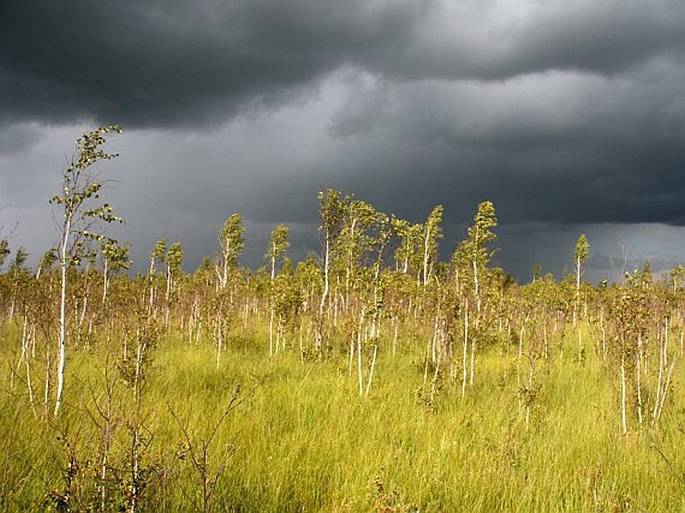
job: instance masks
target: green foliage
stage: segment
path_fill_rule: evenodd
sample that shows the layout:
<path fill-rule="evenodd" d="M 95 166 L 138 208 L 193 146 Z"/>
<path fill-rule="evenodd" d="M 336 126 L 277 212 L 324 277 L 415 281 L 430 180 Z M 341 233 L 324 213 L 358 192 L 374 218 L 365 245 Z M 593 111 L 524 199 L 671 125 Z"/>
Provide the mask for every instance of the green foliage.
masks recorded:
<path fill-rule="evenodd" d="M 579 237 L 574 250 L 574 259 L 577 263 L 582 264 L 585 262 L 589 255 L 590 247 L 589 243 L 586 238 L 585 234 L 581 234 Z"/>
<path fill-rule="evenodd" d="M 245 229 L 242 224 L 241 214 L 233 213 L 226 221 L 222 227 L 219 236 L 219 243 L 221 248 L 222 256 L 226 266 L 233 268 L 237 266 L 237 260 L 244 247 L 244 241 L 243 236 Z"/>
<path fill-rule="evenodd" d="M 370 249 L 373 243 L 373 238 L 370 232 L 374 228 L 376 223 L 380 220 L 376 211 L 371 205 L 363 201 L 355 200 L 351 200 L 348 205 L 345 213 L 344 224 L 338 242 L 337 252 L 341 267 L 349 272 L 357 268 L 361 263 L 363 257 Z"/>
<path fill-rule="evenodd" d="M 38 264 L 38 269 L 44 272 L 49 271 L 54 265 L 58 260 L 57 249 L 56 247 L 52 247 L 45 252 L 41 257 Z"/>
<path fill-rule="evenodd" d="M 14 258 L 11 264 L 11 270 L 21 270 L 25 264 L 29 254 L 23 246 L 20 246 L 17 250 Z"/>
<path fill-rule="evenodd" d="M 7 239 L 6 238 L 2 238 L 1 240 L 0 238 L 0 268 L 4 263 L 6 258 L 10 253 L 9 244 Z"/>
<path fill-rule="evenodd" d="M 282 270 L 274 280 L 274 304 L 276 313 L 281 320 L 285 323 L 294 322 L 303 304 L 303 299 L 301 291 L 295 279 L 290 260 L 286 259 Z"/>
<path fill-rule="evenodd" d="M 423 285 L 427 285 L 431 276 L 436 262 L 438 251 L 438 240 L 442 238 L 442 230 L 440 226 L 442 222 L 444 209 L 442 205 L 437 205 L 429 215 L 423 227 L 422 242 L 423 255 L 422 270 L 422 277 Z"/>
<path fill-rule="evenodd" d="M 51 198 L 50 203 L 61 207 L 63 214 L 63 225 L 61 229 L 59 256 L 61 265 L 78 265 L 89 250 L 87 240 L 100 240 L 104 237 L 97 228 L 97 222 L 111 223 L 124 221 L 114 214 L 112 207 L 107 203 L 99 203 L 102 184 L 90 171 L 90 167 L 99 161 L 111 160 L 118 155 L 105 152 L 102 147 L 106 142 L 106 136 L 111 133 L 121 133 L 122 129 L 119 125 L 101 126 L 101 127 L 83 134 L 76 142 L 75 156 L 63 174 L 62 187 L 61 192 Z"/>
<path fill-rule="evenodd" d="M 150 253 L 150 259 L 153 260 L 161 258 L 166 254 L 167 240 L 162 238 L 161 240 L 157 241 L 153 249 Z"/>
<path fill-rule="evenodd" d="M 284 255 L 290 245 L 288 241 L 288 235 L 289 229 L 287 225 L 282 224 L 279 225 L 272 231 L 267 251 L 266 258 L 274 261 Z"/>
<path fill-rule="evenodd" d="M 468 228 L 467 232 L 468 236 L 466 240 L 462 241 L 459 245 L 455 254 L 454 261 L 459 265 L 466 267 L 476 266 L 480 269 L 486 268 L 495 252 L 489 246 L 498 236 L 491 230 L 497 226 L 497 218 L 495 214 L 494 206 L 491 201 L 486 201 L 479 204 L 477 212 L 474 218 L 474 224 Z"/>
<path fill-rule="evenodd" d="M 196 270 L 196 273 L 205 276 L 210 276 L 212 273 L 214 268 L 211 260 L 209 256 L 205 256 L 200 264 Z"/>
<path fill-rule="evenodd" d="M 181 271 L 182 267 L 183 259 L 183 253 L 182 246 L 180 241 L 177 241 L 170 245 L 164 257 L 164 262 L 168 269 L 171 274 L 176 274 Z"/>
<path fill-rule="evenodd" d="M 328 189 L 325 191 L 318 193 L 319 210 L 322 219 L 322 223 L 320 229 L 324 234 L 325 242 L 330 243 L 338 237 L 344 226 L 346 216 L 351 199 L 349 196 L 344 196 L 339 192 L 332 189 Z"/>
<path fill-rule="evenodd" d="M 101 253 L 103 260 L 107 261 L 107 266 L 110 271 L 115 272 L 121 270 L 129 270 L 131 262 L 129 255 L 131 244 L 128 242 L 121 246 L 116 240 L 110 238 L 106 238 L 101 241 Z"/>

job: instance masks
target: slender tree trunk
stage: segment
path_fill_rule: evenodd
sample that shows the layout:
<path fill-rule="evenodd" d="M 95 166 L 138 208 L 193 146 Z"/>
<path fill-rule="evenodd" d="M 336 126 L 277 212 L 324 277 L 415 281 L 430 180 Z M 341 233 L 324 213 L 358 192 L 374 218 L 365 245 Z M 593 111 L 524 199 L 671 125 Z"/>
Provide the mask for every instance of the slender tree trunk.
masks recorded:
<path fill-rule="evenodd" d="M 441 360 L 442 352 L 440 352 L 435 363 L 435 369 L 432 380 L 431 385 L 430 399 L 430 403 L 432 406 L 435 396 L 437 381 L 439 376 L 439 372 Z"/>
<path fill-rule="evenodd" d="M 321 298 L 319 309 L 319 313 L 316 326 L 315 335 L 315 348 L 317 351 L 321 349 L 323 345 L 323 332 L 324 314 L 329 291 L 329 271 L 330 249 L 330 242 L 327 235 L 325 244 L 324 263 L 324 287 Z"/>
<path fill-rule="evenodd" d="M 378 345 L 374 345 L 374 349 L 372 361 L 368 380 L 365 394 L 367 398 L 369 395 L 372 382 L 374 374 L 376 363 L 378 349 Z"/>
<path fill-rule="evenodd" d="M 70 215 L 67 214 L 63 227 L 59 250 L 61 279 L 60 298 L 59 342 L 58 351 L 57 382 L 57 389 L 55 405 L 53 414 L 57 416 L 62 403 L 62 397 L 64 386 L 64 376 L 66 361 L 66 304 L 67 276 L 67 268 L 69 263 L 67 260 L 67 256 L 68 245 L 72 222 Z"/>
<path fill-rule="evenodd" d="M 220 310 L 217 316 L 216 322 L 217 324 L 216 330 L 217 342 L 217 370 L 220 366 L 220 364 L 222 349 L 224 334 L 223 308 L 223 299 L 220 304 Z"/>
<path fill-rule="evenodd" d="M 437 344 L 440 316 L 440 307 L 438 306 L 435 317 L 434 322 L 433 333 L 431 339 L 430 351 L 431 355 L 431 360 L 434 364 L 436 362 L 438 357 Z"/>
<path fill-rule="evenodd" d="M 476 304 L 476 317 L 474 322 L 475 334 L 480 337 L 479 332 L 482 305 L 481 300 L 479 275 L 478 270 L 478 266 L 476 258 L 473 258 L 472 263 L 473 275 L 474 293 Z M 470 386 L 474 386 L 475 368 L 476 337 L 472 336 L 471 339 L 471 351 L 470 374 L 470 380 L 469 382 Z"/>
<path fill-rule="evenodd" d="M 270 358 L 274 354 L 273 349 L 273 332 L 274 316 L 274 312 L 273 305 L 270 310 L 269 329 L 269 354 Z"/>
<path fill-rule="evenodd" d="M 664 338 L 659 347 L 659 363 L 656 394 L 655 395 L 654 406 L 652 414 L 652 424 L 656 425 L 658 418 L 661 401 L 661 396 L 663 392 L 664 396 L 666 391 L 663 387 L 667 363 L 667 353 L 669 333 L 669 321 L 667 316 L 665 322 Z"/>
<path fill-rule="evenodd" d="M 103 305 L 105 304 L 108 292 L 109 282 L 109 260 L 105 257 L 103 267 L 103 292 L 101 301 Z"/>
<path fill-rule="evenodd" d="M 470 366 L 470 373 L 469 384 L 472 388 L 474 386 L 475 378 L 475 362 L 476 342 L 475 337 L 472 337 L 471 342 Z"/>
<path fill-rule="evenodd" d="M 430 257 L 429 248 L 429 242 L 431 234 L 430 231 L 430 226 L 427 222 L 426 229 L 426 233 L 424 239 L 423 270 L 423 286 L 427 285 L 429 280 L 429 255 Z"/>
<path fill-rule="evenodd" d="M 462 400 L 465 396 L 468 372 L 468 348 L 469 326 L 469 303 L 467 298 L 465 302 L 464 315 L 464 329 L 463 352 L 463 370 L 462 383 L 461 394 Z"/>
<path fill-rule="evenodd" d="M 154 279 L 155 263 L 155 259 L 151 257 L 149 266 L 148 277 L 149 294 L 148 307 L 148 316 L 153 316 L 154 308 L 155 294 Z"/>
<path fill-rule="evenodd" d="M 352 274 L 352 269 L 354 265 L 353 261 L 354 255 L 354 242 L 357 219 L 355 216 L 351 221 L 350 231 L 349 248 L 345 273 L 345 292 L 343 302 L 343 309 L 346 315 L 348 313 L 350 290 L 350 282 Z"/>
<path fill-rule="evenodd" d="M 358 369 L 359 397 L 362 397 L 364 388 L 363 385 L 363 380 L 362 357 L 362 336 L 361 332 L 362 326 L 360 321 L 360 327 L 357 333 L 357 351 Z"/>
<path fill-rule="evenodd" d="M 26 383 L 30 406 L 35 418 L 36 415 L 34 395 L 32 386 L 31 371 L 31 367 L 29 346 L 31 335 L 31 329 L 26 314 L 24 314 L 22 333 L 22 357 L 24 360 L 26 375 Z"/>
<path fill-rule="evenodd" d="M 480 314 L 481 305 L 480 296 L 480 288 L 478 268 L 476 259 L 474 258 L 472 261 L 473 278 L 474 288 L 474 294 L 476 301 L 476 311 L 479 316 Z"/>
<path fill-rule="evenodd" d="M 76 347 L 79 347 L 81 342 L 83 331 L 83 325 L 86 317 L 88 305 L 88 301 L 89 291 L 90 288 L 89 283 L 87 283 L 81 305 L 80 314 L 78 318 L 77 334 L 76 343 Z M 88 280 L 88 278 L 85 279 Z"/>
<path fill-rule="evenodd" d="M 365 326 L 364 328 L 365 313 L 363 309 L 360 313 L 357 331 L 357 363 L 358 377 L 359 393 L 359 397 L 363 397 L 364 387 L 363 373 L 362 358 L 362 350 L 363 336 L 365 339 Z"/>
<path fill-rule="evenodd" d="M 171 268 L 167 267 L 165 302 L 165 315 L 164 324 L 165 330 L 169 330 L 170 306 L 171 295 L 173 288 L 173 276 L 171 270 Z"/>
<path fill-rule="evenodd" d="M 44 391 L 43 404 L 44 402 L 44 415 L 47 420 L 49 413 L 49 409 L 50 389 L 51 385 L 50 376 L 51 365 L 50 348 L 50 344 L 46 344 L 46 366 L 45 370 Z"/>
<path fill-rule="evenodd" d="M 530 358 L 530 363 L 528 379 L 528 396 L 526 399 L 526 407 L 525 420 L 526 430 L 528 431 L 530 423 L 531 406 L 533 398 L 532 396 L 533 390 L 533 380 L 535 364 L 535 360 L 532 358 Z"/>
<path fill-rule="evenodd" d="M 393 338 L 392 353 L 394 357 L 396 354 L 397 347 L 398 343 L 398 335 L 399 329 L 397 316 L 394 316 L 393 319 L 394 328 Z"/>
<path fill-rule="evenodd" d="M 374 303 L 373 308 L 373 314 L 371 334 L 371 338 L 375 339 L 380 337 L 380 322 L 381 302 L 379 280 L 380 276 L 382 253 L 382 248 L 379 254 L 379 259 L 376 263 L 374 275 L 374 282 L 373 299 Z"/>
<path fill-rule="evenodd" d="M 626 400 L 627 402 L 626 391 L 627 386 L 626 379 L 626 364 L 625 349 L 621 343 L 621 359 L 620 363 L 621 373 L 621 428 L 624 435 L 627 433 L 627 413 L 626 411 L 627 407 Z"/>
<path fill-rule="evenodd" d="M 519 334 L 519 339 L 517 359 L 517 387 L 520 388 L 521 386 L 521 365 L 523 354 L 523 342 L 525 330 L 525 320 L 524 323 L 521 327 Z"/>
<path fill-rule="evenodd" d="M 643 349 L 642 336 L 638 334 L 637 345 L 638 349 L 636 367 L 636 392 L 638 420 L 641 426 L 643 422 L 643 409 L 642 386 L 642 368 L 644 356 Z"/>
<path fill-rule="evenodd" d="M 269 356 L 273 356 L 273 324 L 275 311 L 274 296 L 275 265 L 275 257 L 271 257 L 271 262 L 270 289 L 270 309 L 269 332 Z"/>
<path fill-rule="evenodd" d="M 573 327 L 575 327 L 577 322 L 577 317 L 580 298 L 580 286 L 581 268 L 581 264 L 580 259 L 576 259 L 576 288 L 574 305 L 573 312 Z"/>
<path fill-rule="evenodd" d="M 657 424 L 662 414 L 666 399 L 668 389 L 670 385 L 673 372 L 675 365 L 675 361 L 671 363 L 668 369 L 663 393 L 661 395 L 659 406 L 656 417 L 655 417 L 654 422 L 655 426 Z"/>

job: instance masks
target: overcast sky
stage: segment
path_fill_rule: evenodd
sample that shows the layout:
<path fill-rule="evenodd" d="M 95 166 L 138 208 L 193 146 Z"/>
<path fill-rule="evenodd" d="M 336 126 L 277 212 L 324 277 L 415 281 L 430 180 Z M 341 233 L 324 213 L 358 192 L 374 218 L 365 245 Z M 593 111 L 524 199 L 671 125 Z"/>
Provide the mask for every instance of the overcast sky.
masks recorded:
<path fill-rule="evenodd" d="M 55 194 L 79 133 L 101 124 L 122 123 L 125 133 L 111 138 L 107 148 L 121 156 L 100 166 L 108 200 L 128 222 L 115 235 L 131 242 L 138 269 L 157 239 L 182 240 L 188 271 L 217 250 L 217 232 L 230 213 L 241 212 L 248 228 L 244 264 L 260 265 L 269 233 L 279 222 L 291 225 L 292 257 L 301 259 L 308 250 L 318 250 L 316 192 L 330 186 L 353 194 L 386 212 L 420 223 L 437 203 L 445 205 L 444 250 L 452 252 L 481 200 L 493 200 L 500 222 L 498 264 L 525 282 L 534 263 L 555 274 L 572 265 L 573 247 L 581 231 L 587 234 L 592 247 L 588 278 L 616 277 L 626 258 L 629 268 L 648 258 L 657 270 L 685 261 L 685 2 L 677 0 L 147 0 L 0 1 L 0 226 L 14 248 L 23 243 L 35 259 L 58 238 L 47 199 Z"/>

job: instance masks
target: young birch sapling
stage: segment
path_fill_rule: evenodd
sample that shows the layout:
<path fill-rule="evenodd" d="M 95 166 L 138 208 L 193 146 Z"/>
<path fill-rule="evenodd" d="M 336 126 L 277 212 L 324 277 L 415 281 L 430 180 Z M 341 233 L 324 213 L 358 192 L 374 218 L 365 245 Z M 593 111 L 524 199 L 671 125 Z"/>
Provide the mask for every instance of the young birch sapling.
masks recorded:
<path fill-rule="evenodd" d="M 59 226 L 58 260 L 61 274 L 58 356 L 57 373 L 57 389 L 53 414 L 58 415 L 63 398 L 65 367 L 66 363 L 67 309 L 68 268 L 79 264 L 88 251 L 88 239 L 101 240 L 103 236 L 97 225 L 101 223 L 124 222 L 114 214 L 112 207 L 107 203 L 99 202 L 102 183 L 90 169 L 96 162 L 114 159 L 118 154 L 107 153 L 101 148 L 106 142 L 106 137 L 111 133 L 121 133 L 122 129 L 119 125 L 103 126 L 83 134 L 76 142 L 76 154 L 63 174 L 61 191 L 51 199 L 50 203 L 60 207 L 62 216 Z"/>

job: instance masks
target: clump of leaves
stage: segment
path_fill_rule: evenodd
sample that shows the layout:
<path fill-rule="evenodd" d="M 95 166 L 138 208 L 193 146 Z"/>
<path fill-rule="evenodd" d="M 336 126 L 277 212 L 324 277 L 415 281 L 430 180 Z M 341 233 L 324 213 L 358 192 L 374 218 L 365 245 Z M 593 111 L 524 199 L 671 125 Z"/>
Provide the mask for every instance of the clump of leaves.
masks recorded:
<path fill-rule="evenodd" d="M 419 508 L 412 504 L 403 502 L 399 494 L 396 490 L 387 490 L 383 481 L 383 477 L 385 469 L 381 468 L 379 474 L 375 476 L 372 485 L 372 491 L 369 497 L 372 504 L 372 511 L 379 513 L 419 513 Z"/>

